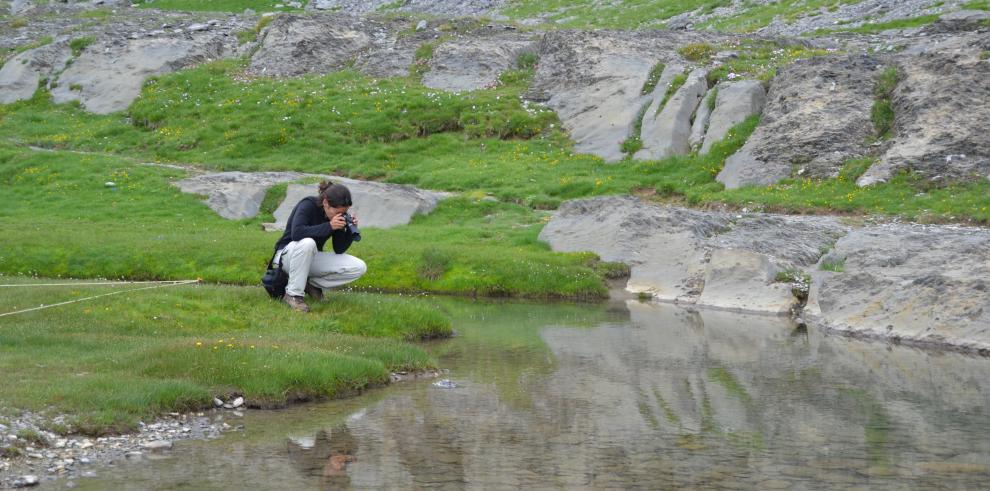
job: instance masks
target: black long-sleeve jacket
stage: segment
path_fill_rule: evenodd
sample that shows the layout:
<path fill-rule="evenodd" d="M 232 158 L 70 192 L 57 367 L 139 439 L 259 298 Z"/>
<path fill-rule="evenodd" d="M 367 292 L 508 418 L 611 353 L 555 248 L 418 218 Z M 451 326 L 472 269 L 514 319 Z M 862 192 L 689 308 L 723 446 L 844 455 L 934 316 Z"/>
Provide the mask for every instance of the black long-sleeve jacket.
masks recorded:
<path fill-rule="evenodd" d="M 348 249 L 353 241 L 351 234 L 345 228 L 340 230 L 332 230 L 329 219 L 326 215 L 318 197 L 312 196 L 303 199 L 295 206 L 288 219 L 285 232 L 275 245 L 275 252 L 283 248 L 291 242 L 301 240 L 305 238 L 311 238 L 316 242 L 318 250 L 322 251 L 327 240 L 332 237 L 332 246 L 335 253 L 342 254 Z"/>

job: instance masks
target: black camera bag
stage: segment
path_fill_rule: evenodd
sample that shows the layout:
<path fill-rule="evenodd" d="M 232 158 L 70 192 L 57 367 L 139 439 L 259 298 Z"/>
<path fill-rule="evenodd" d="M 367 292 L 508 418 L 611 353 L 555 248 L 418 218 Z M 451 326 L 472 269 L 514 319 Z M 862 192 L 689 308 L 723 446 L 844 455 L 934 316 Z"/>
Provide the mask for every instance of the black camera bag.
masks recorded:
<path fill-rule="evenodd" d="M 287 273 L 282 270 L 281 266 L 273 267 L 274 256 L 268 261 L 267 269 L 261 280 L 263 286 L 271 298 L 275 299 L 279 299 L 285 295 L 286 288 L 289 278 Z"/>

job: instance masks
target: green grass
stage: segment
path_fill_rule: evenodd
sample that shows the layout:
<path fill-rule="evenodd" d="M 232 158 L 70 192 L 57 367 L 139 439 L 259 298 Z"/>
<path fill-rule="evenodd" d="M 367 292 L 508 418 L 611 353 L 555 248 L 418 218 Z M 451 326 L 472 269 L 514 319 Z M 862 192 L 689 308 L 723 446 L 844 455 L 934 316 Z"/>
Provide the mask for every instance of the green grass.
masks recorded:
<path fill-rule="evenodd" d="M 0 198 L 0 249 L 0 272 L 22 275 L 156 279 L 202 278 L 208 281 L 256 285 L 278 234 L 261 232 L 260 224 L 271 216 L 238 221 L 223 220 L 194 196 L 181 193 L 167 181 L 185 176 L 185 171 L 141 165 L 124 159 L 63 153 L 0 149 L 0 181 L 5 189 Z M 363 229 L 364 240 L 350 251 L 370 264 L 369 273 L 354 285 L 364 289 L 398 291 L 431 291 L 455 294 L 544 297 L 598 298 L 606 294 L 601 277 L 594 271 L 594 255 L 554 253 L 536 239 L 546 215 L 522 206 L 467 197 L 445 200 L 431 215 L 417 217 L 410 225 L 387 230 Z M 449 258 L 443 273 L 425 278 L 419 273 L 431 260 L 425 251 L 436 248 Z M 72 240 L 51 242 L 51 231 L 67 223 L 87 223 L 86 227 L 73 231 Z M 33 240 L 50 245 L 42 248 L 30 246 Z M 39 208 L 52 210 L 41 217 L 36 213 Z M 102 184 L 108 180 L 118 184 L 111 189 Z"/>
<path fill-rule="evenodd" d="M 657 115 L 661 112 L 669 100 L 686 82 L 688 77 L 687 73 L 682 73 L 675 76 L 667 87 L 663 97 L 655 112 Z"/>
<path fill-rule="evenodd" d="M 893 29 L 905 29 L 925 26 L 934 22 L 940 17 L 940 14 L 931 14 L 912 18 L 898 19 L 886 22 L 878 23 L 867 23 L 856 27 L 827 29 L 819 29 L 810 34 L 814 36 L 823 35 L 838 32 L 845 32 L 871 34 Z"/>
<path fill-rule="evenodd" d="M 715 55 L 717 51 L 711 44 L 705 43 L 693 43 L 683 46 L 677 50 L 685 59 L 696 62 L 707 63 Z"/>
<path fill-rule="evenodd" d="M 622 0 L 606 3 L 589 0 L 515 0 L 508 3 L 501 13 L 518 20 L 548 14 L 547 19 L 553 26 L 563 28 L 624 28 L 629 29 L 662 27 L 665 20 L 682 13 L 694 11 L 699 9 L 703 12 L 710 12 L 716 8 L 731 4 L 729 0 Z"/>
<path fill-rule="evenodd" d="M 990 0 L 974 0 L 962 5 L 962 9 L 975 10 L 990 10 Z"/>
<path fill-rule="evenodd" d="M 2 318 L 0 326 L 0 407 L 42 411 L 50 417 L 70 413 L 72 430 L 92 434 L 133 430 L 138 420 L 173 411 L 186 411 L 209 407 L 214 396 L 243 395 L 250 406 L 275 407 L 295 401 L 339 396 L 387 382 L 389 371 L 425 369 L 437 364 L 421 349 L 402 341 L 450 335 L 450 321 L 425 300 L 354 293 L 332 293 L 326 302 L 312 304 L 314 312 L 303 316 L 268 298 L 259 287 L 187 285 L 126 293 Z M 6 289 L 0 301 L 0 312 L 9 312 L 38 305 L 87 297 L 135 287 L 71 286 Z M 4 284 L 36 282 L 22 278 L 0 277 Z"/>
<path fill-rule="evenodd" d="M 776 73 L 778 69 L 798 60 L 828 54 L 825 50 L 808 48 L 798 45 L 785 46 L 770 41 L 748 40 L 737 41 L 718 46 L 717 51 L 737 51 L 738 56 L 726 59 L 720 65 L 709 72 L 707 78 L 710 87 L 721 80 L 730 80 L 729 73 L 734 74 L 732 80 L 743 78 L 760 80 L 765 82 L 770 80 Z"/>
<path fill-rule="evenodd" d="M 879 75 L 875 84 L 874 91 L 875 101 L 871 109 L 871 118 L 873 122 L 877 137 L 880 139 L 889 139 L 892 135 L 895 118 L 892 101 L 892 94 L 898 82 L 899 76 L 898 71 L 896 66 L 889 66 Z"/>
<path fill-rule="evenodd" d="M 145 0 L 137 2 L 140 7 L 161 10 L 184 11 L 200 11 L 240 13 L 247 9 L 251 9 L 259 13 L 264 12 L 282 11 L 286 12 L 303 10 L 286 6 L 288 1 L 278 0 L 156 0 L 152 1 Z M 297 0 L 305 7 L 309 0 Z M 280 10 L 273 7 L 278 4 L 284 5 Z"/>
<path fill-rule="evenodd" d="M 90 45 L 95 42 L 95 38 L 91 36 L 86 36 L 84 37 L 76 38 L 70 41 L 69 46 L 72 52 L 73 57 L 77 57 Z"/>
<path fill-rule="evenodd" d="M 751 5 L 734 15 L 712 19 L 695 25 L 695 29 L 711 29 L 734 32 L 753 32 L 770 24 L 777 17 L 787 23 L 791 23 L 799 18 L 820 12 L 822 8 L 833 11 L 842 5 L 859 3 L 859 0 L 781 0 L 761 5 Z"/>
<path fill-rule="evenodd" d="M 650 71 L 648 77 L 641 90 L 641 95 L 647 95 L 653 92 L 665 68 L 665 64 L 661 62 L 655 64 Z"/>

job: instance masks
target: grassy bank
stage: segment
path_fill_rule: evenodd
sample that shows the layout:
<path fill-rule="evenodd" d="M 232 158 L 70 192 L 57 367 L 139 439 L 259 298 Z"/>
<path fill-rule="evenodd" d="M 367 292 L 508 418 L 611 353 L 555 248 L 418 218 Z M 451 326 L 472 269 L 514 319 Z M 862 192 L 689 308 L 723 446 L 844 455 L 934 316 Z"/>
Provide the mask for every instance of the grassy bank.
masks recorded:
<path fill-rule="evenodd" d="M 69 428 L 54 429 L 96 434 L 134 429 L 137 421 L 163 412 L 192 410 L 211 406 L 213 396 L 243 395 L 250 405 L 268 407 L 295 401 L 337 396 L 387 382 L 389 371 L 431 368 L 436 362 L 417 347 L 402 341 L 449 335 L 449 320 L 426 301 L 356 293 L 331 295 L 327 302 L 314 304 L 314 313 L 303 317 L 270 300 L 259 288 L 189 285 L 134 292 L 0 318 L 0 407 L 73 415 Z M 135 286 L 62 286 L 58 287 L 4 288 L 0 301 L 0 312 L 7 312 L 128 289 Z M 38 282 L 22 278 L 0 277 L 1 284 Z"/>

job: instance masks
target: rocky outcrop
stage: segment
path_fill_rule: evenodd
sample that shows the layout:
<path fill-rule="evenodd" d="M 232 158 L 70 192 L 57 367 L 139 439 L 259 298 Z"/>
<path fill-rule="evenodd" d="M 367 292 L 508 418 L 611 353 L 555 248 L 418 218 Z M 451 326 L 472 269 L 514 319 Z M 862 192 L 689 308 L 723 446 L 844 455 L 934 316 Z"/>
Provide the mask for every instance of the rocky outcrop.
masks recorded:
<path fill-rule="evenodd" d="M 351 212 L 359 216 L 362 227 L 388 228 L 409 223 L 416 214 L 427 214 L 433 211 L 440 201 L 451 194 L 424 190 L 410 186 L 357 180 L 332 176 L 320 176 L 345 185 L 351 192 L 354 205 Z M 276 220 L 274 224 L 266 224 L 266 230 L 284 230 L 291 211 L 300 200 L 308 196 L 316 195 L 318 190 L 316 185 L 290 184 L 287 188 L 286 196 L 273 214 Z"/>
<path fill-rule="evenodd" d="M 340 69 L 356 59 L 359 54 L 368 50 L 377 42 L 381 43 L 390 36 L 386 26 L 376 21 L 343 15 L 278 15 L 268 27 L 260 48 L 252 58 L 248 70 L 251 74 L 271 76 L 292 76 L 310 73 L 326 73 Z"/>
<path fill-rule="evenodd" d="M 58 85 L 52 89 L 53 100 L 57 103 L 80 101 L 84 108 L 94 113 L 105 114 L 126 109 L 139 94 L 145 80 L 149 77 L 171 72 L 203 62 L 220 58 L 234 50 L 236 41 L 227 36 L 205 32 L 182 37 L 164 37 L 130 40 L 99 41 L 88 47 L 58 78 Z"/>
<path fill-rule="evenodd" d="M 540 61 L 533 84 L 526 98 L 542 101 L 555 110 L 574 141 L 576 151 L 596 155 L 608 162 L 616 162 L 624 157 L 619 145 L 631 134 L 641 107 L 653 99 L 640 94 L 655 63 L 688 65 L 676 52 L 678 46 L 702 40 L 701 34 L 669 31 L 648 31 L 632 32 L 610 31 L 551 31 L 545 35 L 540 48 Z M 707 42 L 717 42 L 719 35 L 707 35 Z"/>
<path fill-rule="evenodd" d="M 822 57 L 799 61 L 783 69 L 772 81 L 761 123 L 739 151 L 727 159 L 717 179 L 731 189 L 746 185 L 767 185 L 793 175 L 822 178 L 835 177 L 846 160 L 868 154 L 867 139 L 874 134 L 870 113 L 874 101 L 873 82 L 882 65 L 876 58 L 858 55 L 840 58 Z"/>
<path fill-rule="evenodd" d="M 714 110 L 709 117 L 709 121 L 700 152 L 705 154 L 711 149 L 712 145 L 722 140 L 733 126 L 753 115 L 760 114 L 766 102 L 766 94 L 762 84 L 754 79 L 735 82 L 731 82 L 719 85 Z"/>
<path fill-rule="evenodd" d="M 455 17 L 488 15 L 494 12 L 505 4 L 505 0 L 402 0 L 398 2 L 394 0 L 314 0 L 307 5 L 307 9 L 329 11 L 338 11 L 351 13 L 394 12 L 410 12 L 423 13 L 441 16 L 451 16 Z"/>
<path fill-rule="evenodd" d="M 306 174 L 291 172 L 267 172 L 257 173 L 235 172 L 222 172 L 201 174 L 177 181 L 173 183 L 183 192 L 208 196 L 204 202 L 221 216 L 228 219 L 241 219 L 253 217 L 257 215 L 268 188 L 276 184 L 295 181 L 304 178 Z"/>
<path fill-rule="evenodd" d="M 898 171 L 907 170 L 927 180 L 937 182 L 970 181 L 990 178 L 990 148 L 987 144 L 990 133 L 990 104 L 975 102 L 987 100 L 990 89 L 990 64 L 983 58 L 990 49 L 990 36 L 979 36 L 962 46 L 953 42 L 948 46 L 938 46 L 923 53 L 899 58 L 895 66 L 898 74 L 898 82 L 891 99 L 895 118 L 894 125 L 895 135 L 880 159 L 856 183 L 864 185 L 887 181 Z"/>
<path fill-rule="evenodd" d="M 634 158 L 642 160 L 659 160 L 674 155 L 686 154 L 690 150 L 689 139 L 691 132 L 691 118 L 708 89 L 706 80 L 707 70 L 695 69 L 688 74 L 685 82 L 666 102 L 663 107 L 659 107 L 665 96 L 667 86 L 658 86 L 653 93 L 654 101 L 645 113 L 642 123 L 641 138 L 644 147 L 635 154 Z"/>
<path fill-rule="evenodd" d="M 31 98 L 38 88 L 40 81 L 48 79 L 63 70 L 72 54 L 67 42 L 64 41 L 28 50 L 15 56 L 6 62 L 0 70 L 0 103 L 6 104 Z"/>
<path fill-rule="evenodd" d="M 308 179 L 327 179 L 346 185 L 351 192 L 354 203 L 354 212 L 360 215 L 361 226 L 385 228 L 408 223 L 415 214 L 425 214 L 431 212 L 441 200 L 450 194 L 420 190 L 411 186 L 355 180 L 341 177 L 290 172 L 265 172 L 255 173 L 233 172 L 199 174 L 174 183 L 184 192 L 208 196 L 204 203 L 226 219 L 242 219 L 256 216 L 269 188 L 277 184 Z M 296 204 L 305 197 L 317 195 L 317 186 L 313 184 L 290 184 L 278 208 L 274 212 L 276 223 L 265 224 L 266 231 L 284 230 L 289 215 Z"/>
<path fill-rule="evenodd" d="M 808 318 L 820 326 L 862 336 L 893 339 L 913 343 L 953 347 L 990 353 L 990 234 L 987 230 L 961 227 L 892 224 L 855 229 L 837 242 L 833 251 L 822 260 L 831 264 L 830 269 L 842 272 L 816 271 L 806 311 Z"/>
<path fill-rule="evenodd" d="M 475 90 L 494 85 L 503 71 L 515 67 L 518 56 L 527 52 L 536 54 L 539 37 L 528 33 L 509 32 L 477 37 L 461 37 L 441 44 L 435 48 L 433 56 L 429 64 L 430 69 L 423 77 L 423 84 L 429 87 L 455 92 Z"/>
<path fill-rule="evenodd" d="M 844 226 L 835 217 L 806 217 L 749 213 L 735 214 L 688 210 L 645 203 L 629 196 L 570 201 L 561 206 L 539 236 L 557 251 L 593 251 L 605 260 L 624 262 L 632 267 L 626 290 L 649 293 L 654 299 L 738 311 L 785 314 L 800 306 L 792 294 L 795 280 L 808 275 L 813 279 L 803 317 L 816 326 L 850 334 L 990 353 L 990 231 L 975 228 L 894 224 L 865 225 L 858 228 Z"/>
<path fill-rule="evenodd" d="M 647 293 L 657 300 L 682 302 L 738 311 L 786 314 L 798 305 L 789 285 L 777 277 L 779 272 L 815 264 L 822 250 L 828 248 L 845 230 L 835 219 L 820 217 L 797 217 L 755 214 L 732 215 L 648 204 L 630 196 L 569 201 L 561 206 L 539 236 L 557 251 L 595 251 L 603 260 L 623 262 L 631 266 L 631 275 L 626 287 L 628 291 Z"/>

